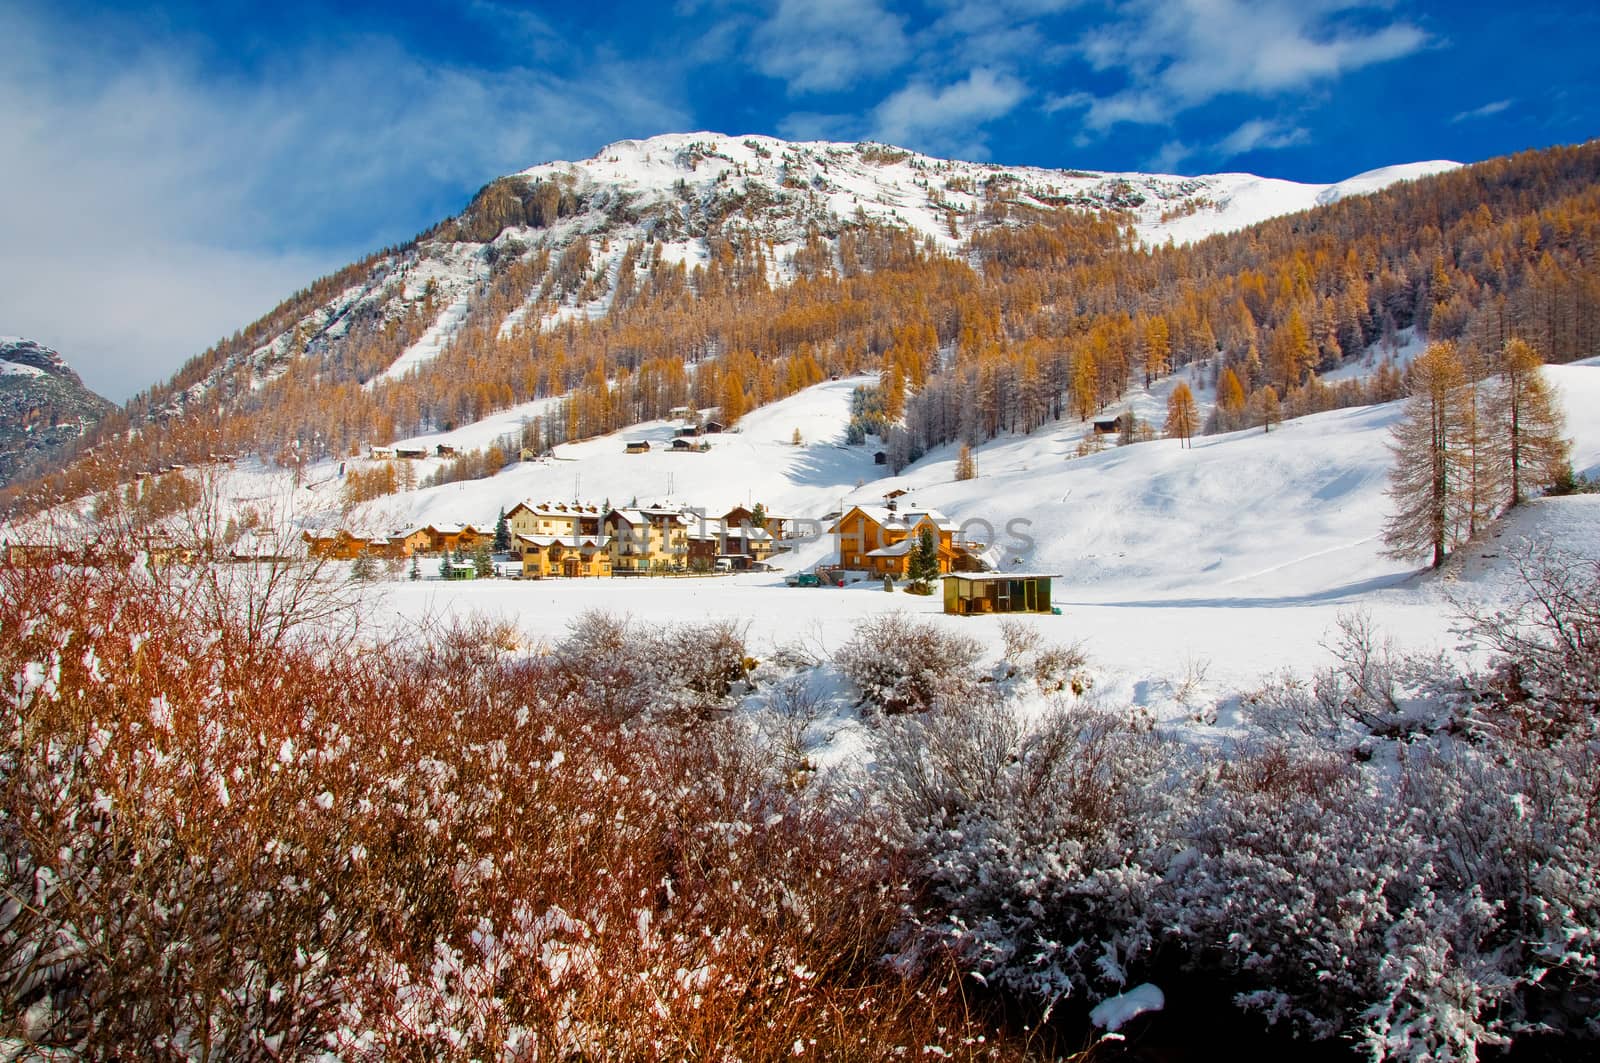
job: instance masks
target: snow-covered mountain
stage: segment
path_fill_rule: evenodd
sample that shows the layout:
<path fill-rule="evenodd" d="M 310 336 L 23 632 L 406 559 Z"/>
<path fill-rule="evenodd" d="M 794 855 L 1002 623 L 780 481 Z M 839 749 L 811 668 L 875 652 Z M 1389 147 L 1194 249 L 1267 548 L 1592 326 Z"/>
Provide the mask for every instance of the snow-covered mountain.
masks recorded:
<path fill-rule="evenodd" d="M 113 408 L 111 403 L 85 388 L 80 378 L 59 353 L 32 340 L 16 337 L 0 337 L 0 486 L 4 486 L 22 470 L 53 455 L 81 435 Z"/>
<path fill-rule="evenodd" d="M 402 376 L 436 357 L 492 284 L 510 265 L 550 253 L 543 275 L 532 279 L 522 301 L 499 320 L 502 335 L 519 326 L 550 326 L 571 317 L 603 317 L 629 252 L 649 245 L 649 260 L 627 267 L 643 278 L 656 268 L 706 263 L 721 239 L 760 240 L 772 284 L 783 284 L 794 275 L 794 255 L 809 238 L 835 242 L 840 234 L 869 224 L 903 227 L 936 249 L 956 255 L 976 231 L 1028 222 L 1040 212 L 1067 209 L 1106 213 L 1124 222 L 1146 243 L 1187 242 L 1453 168 L 1455 163 L 1439 161 L 1387 167 L 1329 185 L 1305 184 L 1235 173 L 1192 177 L 1018 167 L 940 159 L 878 143 L 789 142 L 769 137 L 700 132 L 616 142 L 585 161 L 544 163 L 492 182 L 464 210 L 405 246 L 345 271 L 333 291 L 292 301 L 254 348 L 234 352 L 189 380 L 154 413 L 171 412 L 227 379 L 246 388 L 278 374 L 297 356 L 325 357 L 337 351 L 356 322 L 410 320 L 424 314 L 413 343 L 364 382 L 369 386 Z"/>

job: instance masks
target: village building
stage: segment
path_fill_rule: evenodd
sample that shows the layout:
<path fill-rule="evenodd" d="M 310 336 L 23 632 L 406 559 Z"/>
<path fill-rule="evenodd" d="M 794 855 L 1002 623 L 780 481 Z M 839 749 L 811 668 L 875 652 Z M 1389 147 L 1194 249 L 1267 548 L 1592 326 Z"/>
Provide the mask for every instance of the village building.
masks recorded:
<path fill-rule="evenodd" d="M 493 533 L 483 531 L 469 524 L 437 523 L 407 529 L 391 540 L 398 539 L 397 556 L 405 557 L 417 554 L 436 554 L 459 549 L 468 550 L 492 541 Z"/>
<path fill-rule="evenodd" d="M 840 568 L 903 579 L 909 575 L 911 558 L 919 545 L 923 529 L 930 529 L 935 540 L 940 572 L 981 571 L 985 545 L 956 540 L 957 525 L 938 510 L 899 510 L 895 505 L 873 506 L 857 505 L 847 510 L 830 529 L 837 539 Z"/>
<path fill-rule="evenodd" d="M 688 535 L 688 564 L 691 569 L 706 570 L 717 568 L 747 569 L 766 560 L 774 550 L 774 539 L 764 528 L 751 525 L 748 521 L 695 517 L 692 521 Z"/>
<path fill-rule="evenodd" d="M 522 536 L 571 537 L 578 536 L 597 536 L 602 534 L 602 514 L 598 507 L 576 503 L 536 503 L 526 500 L 519 503 L 504 515 L 512 538 L 511 550 L 517 551 L 516 538 Z"/>
<path fill-rule="evenodd" d="M 625 442 L 625 452 L 629 454 L 639 454 L 648 452 L 650 448 L 649 442 L 645 440 L 629 440 Z"/>
<path fill-rule="evenodd" d="M 352 560 L 367 549 L 369 538 L 354 535 L 347 531 L 341 529 L 333 532 L 303 532 L 303 538 L 306 544 L 308 556 L 316 559 L 341 560 Z"/>
<path fill-rule="evenodd" d="M 55 545 L 22 543 L 8 543 L 5 548 L 4 555 L 6 566 L 17 568 L 54 565 L 64 560 L 67 552 L 61 547 Z"/>
<path fill-rule="evenodd" d="M 675 509 L 652 507 L 642 508 L 612 509 L 604 518 L 602 532 L 609 537 L 613 572 L 634 574 L 658 570 L 682 570 L 688 563 L 688 534 L 695 517 Z"/>
<path fill-rule="evenodd" d="M 514 545 L 521 558 L 521 573 L 524 578 L 564 577 L 568 578 L 610 576 L 612 570 L 609 536 L 584 535 L 561 537 L 545 535 L 517 535 L 514 540 Z"/>
<path fill-rule="evenodd" d="M 246 531 L 238 537 L 228 551 L 229 560 L 240 562 L 285 562 L 293 559 L 293 553 L 289 548 L 291 541 L 285 542 L 280 536 L 256 531 Z"/>

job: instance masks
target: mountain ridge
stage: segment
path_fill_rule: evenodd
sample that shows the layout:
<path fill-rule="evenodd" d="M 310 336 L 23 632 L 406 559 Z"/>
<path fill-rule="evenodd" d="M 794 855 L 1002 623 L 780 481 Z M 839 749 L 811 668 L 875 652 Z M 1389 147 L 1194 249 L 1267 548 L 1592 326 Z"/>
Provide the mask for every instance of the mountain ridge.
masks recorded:
<path fill-rule="evenodd" d="M 707 264 L 717 239 L 755 237 L 774 244 L 771 282 L 793 280 L 780 263 L 813 231 L 835 241 L 839 233 L 864 224 L 897 225 L 953 254 L 973 233 L 1006 224 L 1017 212 L 1073 209 L 1125 216 L 1145 243 L 1189 242 L 1457 166 L 1445 161 L 1399 164 L 1322 186 L 1240 173 L 1195 176 L 1063 170 L 942 159 L 875 142 L 787 141 L 767 136 L 675 133 L 609 144 L 587 160 L 543 162 L 489 182 L 460 213 L 439 223 L 405 248 L 380 256 L 360 283 L 350 284 L 222 368 L 232 372 L 246 364 L 264 380 L 278 375 L 298 353 L 317 355 L 346 334 L 352 321 L 375 314 L 391 321 L 427 295 L 433 299 L 415 342 L 361 381 L 365 387 L 400 377 L 433 359 L 460 327 L 470 302 L 508 256 L 565 252 L 582 238 L 589 242 L 579 276 L 556 281 L 557 306 L 534 319 L 540 329 L 605 315 L 629 243 L 640 239 L 659 246 L 653 261 L 690 267 Z M 213 375 L 174 394 L 175 404 L 154 411 L 168 417 L 215 386 Z M 528 319 L 526 305 L 500 323 L 502 335 Z"/>

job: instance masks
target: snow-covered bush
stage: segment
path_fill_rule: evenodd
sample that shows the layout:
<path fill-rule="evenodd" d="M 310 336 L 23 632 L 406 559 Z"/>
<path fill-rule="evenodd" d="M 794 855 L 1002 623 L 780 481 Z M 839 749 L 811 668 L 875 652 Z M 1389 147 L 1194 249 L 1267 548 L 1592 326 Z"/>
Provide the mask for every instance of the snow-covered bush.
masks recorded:
<path fill-rule="evenodd" d="M 1023 675 L 1031 678 L 1045 693 L 1059 693 L 1070 687 L 1074 694 L 1081 695 L 1092 685 L 1085 668 L 1088 656 L 1080 643 L 1061 644 L 1046 642 L 1038 628 L 1026 621 L 1015 618 L 1003 618 L 1000 623 L 1002 643 L 1002 661 L 1008 678 Z"/>
<path fill-rule="evenodd" d="M 859 689 L 863 702 L 886 714 L 925 711 L 943 697 L 960 699 L 971 694 L 976 679 L 973 670 L 982 652 L 976 639 L 946 631 L 937 624 L 896 612 L 880 614 L 860 621 L 850 638 L 833 656 L 834 665 Z"/>
<path fill-rule="evenodd" d="M 734 684 L 744 677 L 746 656 L 745 625 L 725 620 L 653 629 L 610 614 L 589 610 L 570 623 L 568 634 L 557 646 L 552 658 L 572 697 L 618 721 L 643 715 L 660 718 L 686 712 L 701 716 L 726 704 Z"/>
<path fill-rule="evenodd" d="M 1026 720 L 998 696 L 959 702 L 950 699 L 926 715 L 885 720 L 879 730 L 875 748 L 883 800 L 893 825 L 895 842 L 911 854 L 924 902 L 911 910 L 902 942 L 901 962 L 912 963 L 932 951 L 948 950 L 988 984 L 1042 1006 L 1080 991 L 1114 991 L 1127 981 L 1129 969 L 1145 958 L 1158 927 L 1152 921 L 1152 894 L 1172 853 L 1172 825 L 1185 800 L 1177 746 L 1104 712 L 1058 706 Z"/>
<path fill-rule="evenodd" d="M 1510 727 L 1526 733 L 1532 741 L 1557 742 L 1592 725 L 1600 715 L 1600 559 L 1576 557 L 1543 541 L 1521 543 L 1509 552 L 1518 580 L 1509 603 L 1496 609 L 1463 602 L 1459 607 L 1474 636 L 1493 651 L 1496 660 L 1479 688 L 1482 703 L 1478 716 L 1498 732 Z"/>
<path fill-rule="evenodd" d="M 1304 742 L 1319 749 L 1329 743 L 1358 744 L 1368 737 L 1399 738 L 1437 730 L 1449 724 L 1454 700 L 1449 673 L 1439 658 L 1402 652 L 1376 630 L 1368 613 L 1340 613 L 1332 641 L 1325 644 L 1335 662 L 1318 670 L 1309 681 L 1285 670 L 1242 698 L 1245 716 L 1256 728 L 1280 740 Z"/>
<path fill-rule="evenodd" d="M 1163 921 L 1190 950 L 1197 967 L 1217 967 L 1240 985 L 1239 1004 L 1320 1038 L 1359 1035 L 1374 1059 L 1471 1058 L 1478 1047 L 1504 1041 L 1497 1015 L 1514 986 L 1497 964 L 1499 922 L 1496 904 L 1450 868 L 1450 844 L 1435 832 L 1440 814 L 1462 810 L 1421 808 L 1411 789 L 1379 787 L 1374 770 L 1323 757 L 1300 758 L 1277 747 L 1222 767 L 1187 831 L 1190 846 L 1173 865 L 1163 897 Z"/>
<path fill-rule="evenodd" d="M 781 768 L 799 781 L 797 773 L 803 773 L 812 768 L 808 753 L 815 742 L 827 742 L 834 736 L 826 730 L 826 721 L 830 718 L 831 708 L 828 696 L 812 674 L 800 673 L 787 676 L 768 686 L 753 714 L 753 724 L 765 747 L 776 756 Z"/>

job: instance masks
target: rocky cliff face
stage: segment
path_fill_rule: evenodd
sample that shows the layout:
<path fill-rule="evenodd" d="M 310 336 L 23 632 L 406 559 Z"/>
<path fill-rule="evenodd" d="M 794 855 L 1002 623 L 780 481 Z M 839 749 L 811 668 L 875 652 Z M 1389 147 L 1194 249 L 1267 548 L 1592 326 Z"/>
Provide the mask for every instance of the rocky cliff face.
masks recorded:
<path fill-rule="evenodd" d="M 56 351 L 30 340 L 14 337 L 0 338 L 0 487 L 10 483 L 21 474 L 56 457 L 115 407 L 112 403 L 87 389 L 78 375 Z"/>

